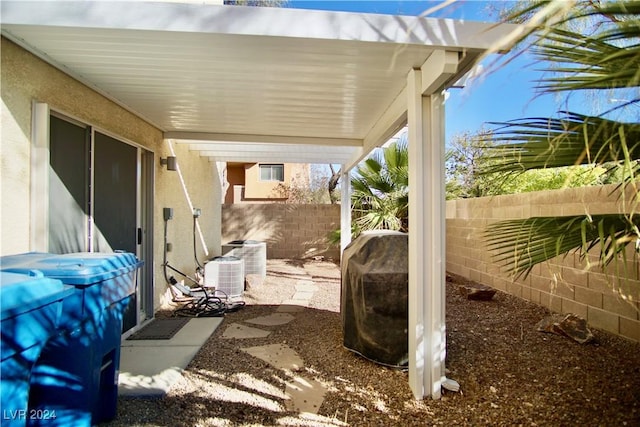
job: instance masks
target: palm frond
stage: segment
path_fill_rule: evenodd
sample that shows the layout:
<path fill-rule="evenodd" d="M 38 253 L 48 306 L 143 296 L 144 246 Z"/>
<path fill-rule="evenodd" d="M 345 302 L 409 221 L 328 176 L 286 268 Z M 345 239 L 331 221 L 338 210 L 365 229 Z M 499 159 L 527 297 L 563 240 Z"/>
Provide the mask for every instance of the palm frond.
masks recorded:
<path fill-rule="evenodd" d="M 630 207 L 629 214 L 593 215 L 530 218 L 497 222 L 487 227 L 485 238 L 498 263 L 505 265 L 515 276 L 528 275 L 535 265 L 576 249 L 583 258 L 592 249 L 599 249 L 600 263 L 603 268 L 615 260 L 626 247 L 634 245 L 636 258 L 640 249 L 640 216 L 638 212 L 638 174 L 640 170 L 640 122 L 627 123 L 562 111 L 559 118 L 529 118 L 494 124 L 500 127 L 485 137 L 493 146 L 487 149 L 482 174 L 519 173 L 527 170 L 589 164 L 604 165 L 623 174 L 623 183 L 615 191 L 620 191 L 623 205 Z M 561 2 L 532 1 L 530 7 L 519 7 L 520 11 L 509 18 L 517 20 L 525 16 L 535 16 L 535 29 L 525 32 L 523 38 L 534 34 L 533 51 L 537 58 L 551 64 L 541 71 L 548 72 L 538 82 L 538 89 L 543 93 L 599 89 L 603 90 L 636 88 L 640 86 L 640 1 L 619 0 L 600 2 L 587 0 L 569 8 L 556 8 Z M 572 31 L 575 22 L 581 25 L 596 17 L 595 24 L 582 33 Z M 638 102 L 637 92 L 631 98 L 630 103 Z M 624 199 L 630 194 L 630 202 Z"/>
<path fill-rule="evenodd" d="M 552 29 L 539 44 L 532 51 L 540 59 L 557 65 L 542 70 L 556 73 L 558 77 L 548 77 L 538 82 L 540 91 L 551 92 L 591 89 L 604 89 L 636 87 L 640 85 L 640 43 L 619 47 L 610 42 L 614 41 L 640 37 L 640 26 L 635 26 L 609 31 L 594 37 L 588 37 L 581 34 L 559 29 Z"/>
<path fill-rule="evenodd" d="M 508 271 L 518 277 L 522 276 L 526 277 L 536 265 L 577 249 L 581 257 L 585 257 L 592 248 L 600 248 L 600 262 L 603 267 L 609 264 L 629 245 L 634 245 L 638 254 L 640 219 L 639 215 L 610 214 L 606 215 L 553 217 L 536 217 L 498 222 L 488 226 L 485 235 L 489 250 L 493 252 L 496 262 L 506 267 Z"/>
<path fill-rule="evenodd" d="M 633 160 L 640 160 L 640 123 L 623 123 L 599 117 L 592 117 L 564 111 L 564 118 L 528 118 L 493 124 L 501 127 L 486 136 L 492 144 L 487 148 L 485 158 L 487 166 L 481 173 L 516 172 L 527 170 L 583 164 L 603 164 L 609 162 L 617 162 L 628 159 Z"/>
<path fill-rule="evenodd" d="M 611 16 L 617 19 L 624 19 L 624 17 L 629 16 L 640 15 L 640 1 L 636 0 L 623 0 L 625 1 L 611 2 L 604 2 L 596 4 L 591 4 L 595 7 L 588 9 L 582 9 L 578 11 L 575 16 L 576 18 L 581 17 L 585 17 L 595 15 L 600 15 Z"/>

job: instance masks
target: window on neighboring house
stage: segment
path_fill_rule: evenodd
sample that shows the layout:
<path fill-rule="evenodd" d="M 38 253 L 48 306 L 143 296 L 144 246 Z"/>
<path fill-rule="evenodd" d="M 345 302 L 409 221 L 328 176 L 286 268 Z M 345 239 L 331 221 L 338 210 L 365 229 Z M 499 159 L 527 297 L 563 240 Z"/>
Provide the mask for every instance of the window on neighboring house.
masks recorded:
<path fill-rule="evenodd" d="M 284 164 L 260 164 L 260 181 L 273 181 L 284 182 Z"/>

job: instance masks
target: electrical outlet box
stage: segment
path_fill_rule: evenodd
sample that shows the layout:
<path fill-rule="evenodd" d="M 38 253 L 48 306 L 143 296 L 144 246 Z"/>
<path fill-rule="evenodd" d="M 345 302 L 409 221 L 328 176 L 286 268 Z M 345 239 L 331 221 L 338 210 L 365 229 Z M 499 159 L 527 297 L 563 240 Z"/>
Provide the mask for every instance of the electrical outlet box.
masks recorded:
<path fill-rule="evenodd" d="M 166 252 L 171 252 L 172 250 L 172 244 L 170 243 L 166 243 Z"/>
<path fill-rule="evenodd" d="M 196 219 L 197 218 L 201 216 L 201 209 L 199 208 L 194 208 L 193 211 L 193 215 Z"/>
<path fill-rule="evenodd" d="M 173 208 L 169 208 L 165 207 L 164 209 L 163 207 L 163 216 L 165 221 L 167 221 L 173 219 Z"/>

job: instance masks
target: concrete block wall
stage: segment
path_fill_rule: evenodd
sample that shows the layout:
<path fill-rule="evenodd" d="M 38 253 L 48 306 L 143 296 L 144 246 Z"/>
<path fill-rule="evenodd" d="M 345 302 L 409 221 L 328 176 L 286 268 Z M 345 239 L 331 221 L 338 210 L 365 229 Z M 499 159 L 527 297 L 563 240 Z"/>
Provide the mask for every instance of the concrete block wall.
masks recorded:
<path fill-rule="evenodd" d="M 513 279 L 505 270 L 495 263 L 484 241 L 484 235 L 487 224 L 501 220 L 538 216 L 548 216 L 629 212 L 630 208 L 615 190 L 615 186 L 602 186 L 538 192 L 482 198 L 447 201 L 446 209 L 447 239 L 447 271 L 470 279 L 542 305 L 558 313 L 574 313 L 586 318 L 591 327 L 601 329 L 640 342 L 640 267 L 633 258 L 631 247 L 626 255 L 628 262 L 608 267 L 604 273 L 598 265 L 596 254 L 590 254 L 587 260 L 583 260 L 575 253 L 553 259 L 546 263 L 536 266 L 526 278 Z M 625 200 L 630 200 L 632 193 L 628 192 Z"/>
<path fill-rule="evenodd" d="M 222 208 L 222 244 L 235 240 L 255 240 L 267 242 L 267 257 L 271 259 L 284 258 L 307 258 L 315 256 L 323 256 L 337 260 L 340 256 L 339 247 L 328 243 L 327 237 L 330 232 L 340 227 L 340 205 L 309 205 L 274 203 L 270 204 L 258 203 L 244 203 L 240 204 L 225 204 Z"/>

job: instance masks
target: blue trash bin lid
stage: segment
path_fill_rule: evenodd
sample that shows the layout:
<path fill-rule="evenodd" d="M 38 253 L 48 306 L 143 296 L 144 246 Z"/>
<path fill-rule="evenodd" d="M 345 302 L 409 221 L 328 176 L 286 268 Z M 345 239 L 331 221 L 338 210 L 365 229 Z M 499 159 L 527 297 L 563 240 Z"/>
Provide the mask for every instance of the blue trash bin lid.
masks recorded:
<path fill-rule="evenodd" d="M 35 271 L 30 271 L 26 274 L 22 274 L 6 272 L 0 272 L 0 307 L 1 314 L 0 318 L 3 320 L 31 311 L 63 299 L 73 293 L 73 287 L 63 285 L 62 281 L 44 277 L 43 272 Z"/>
<path fill-rule="evenodd" d="M 61 280 L 65 284 L 79 286 L 99 284 L 132 271 L 140 267 L 143 263 L 137 259 L 134 254 L 125 252 L 103 253 L 90 253 L 86 252 L 65 254 L 56 254 L 33 252 L 19 255 L 7 256 L 0 258 L 0 267 L 5 271 L 22 272 L 26 269 L 40 271 L 47 277 Z"/>

